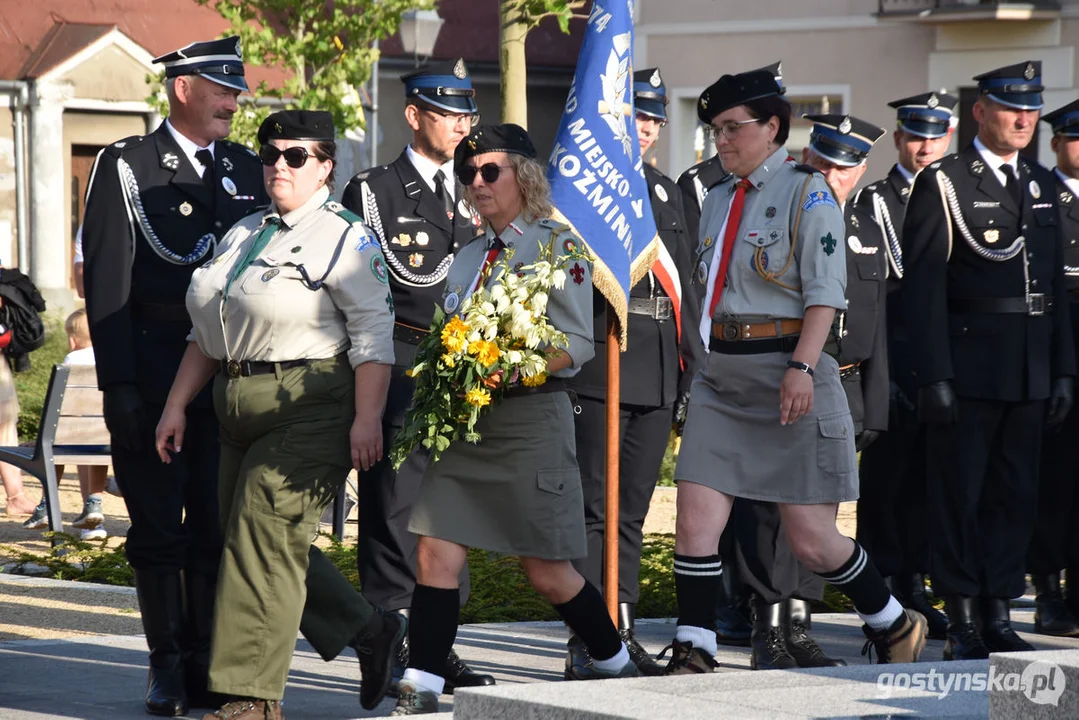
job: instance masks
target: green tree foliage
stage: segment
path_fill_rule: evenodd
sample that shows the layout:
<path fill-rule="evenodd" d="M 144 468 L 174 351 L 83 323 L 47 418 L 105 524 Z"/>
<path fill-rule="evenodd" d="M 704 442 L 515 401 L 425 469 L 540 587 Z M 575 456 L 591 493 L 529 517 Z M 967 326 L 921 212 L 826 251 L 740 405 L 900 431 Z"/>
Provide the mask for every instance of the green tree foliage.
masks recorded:
<path fill-rule="evenodd" d="M 562 32 L 569 34 L 569 22 L 575 15 L 581 17 L 580 12 L 586 9 L 589 0 L 504 0 L 503 5 L 514 11 L 522 24 L 529 30 L 536 26 L 546 17 L 555 17 Z"/>
<path fill-rule="evenodd" d="M 403 12 L 433 8 L 437 0 L 197 0 L 200 4 L 214 7 L 232 26 L 226 35 L 240 35 L 246 66 L 278 67 L 288 74 L 281 87 L 270 87 L 264 80 L 251 89 L 255 102 L 242 102 L 241 109 L 234 118 L 231 139 L 254 147 L 258 125 L 275 108 L 258 100 L 275 99 L 291 109 L 317 109 L 330 111 L 339 132 L 366 126 L 360 94 L 380 53 L 372 43 L 395 34 Z M 163 106 L 164 92 L 157 91 L 154 102 L 159 107 Z"/>

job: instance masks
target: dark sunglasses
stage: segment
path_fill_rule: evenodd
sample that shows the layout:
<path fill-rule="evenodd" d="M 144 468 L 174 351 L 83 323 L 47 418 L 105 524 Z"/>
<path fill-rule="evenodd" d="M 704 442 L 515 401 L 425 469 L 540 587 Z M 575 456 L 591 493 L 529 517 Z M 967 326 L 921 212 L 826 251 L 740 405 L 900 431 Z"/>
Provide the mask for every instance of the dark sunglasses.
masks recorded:
<path fill-rule="evenodd" d="M 263 165 L 269 167 L 276 165 L 279 158 L 283 156 L 288 166 L 295 169 L 302 168 L 307 161 L 312 156 L 305 147 L 299 146 L 292 147 L 282 150 L 270 144 L 260 146 L 259 156 Z"/>
<path fill-rule="evenodd" d="M 477 174 L 481 175 L 484 181 L 489 184 L 496 182 L 501 173 L 501 169 L 507 169 L 512 167 L 511 165 L 501 166 L 494 163 L 486 163 L 478 168 L 474 166 L 466 165 L 458 169 L 457 174 L 459 179 L 464 186 L 471 186 L 474 182 Z"/>

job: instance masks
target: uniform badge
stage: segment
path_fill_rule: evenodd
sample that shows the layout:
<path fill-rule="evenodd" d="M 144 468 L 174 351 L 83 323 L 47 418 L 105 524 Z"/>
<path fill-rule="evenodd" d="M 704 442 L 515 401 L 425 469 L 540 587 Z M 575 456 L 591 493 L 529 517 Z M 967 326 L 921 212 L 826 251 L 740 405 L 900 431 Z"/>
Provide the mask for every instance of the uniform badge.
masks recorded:
<path fill-rule="evenodd" d="M 663 202 L 668 202 L 668 195 L 664 188 L 658 184 L 654 186 L 656 197 Z"/>
<path fill-rule="evenodd" d="M 971 162 L 970 169 L 972 173 L 977 175 L 981 175 L 984 170 L 984 163 L 980 160 L 976 159 Z"/>
<path fill-rule="evenodd" d="M 776 214 L 776 208 L 772 206 L 766 208 L 765 214 L 766 218 L 774 218 Z"/>
<path fill-rule="evenodd" d="M 702 94 L 699 100 L 699 105 L 702 110 L 706 110 L 708 106 L 708 98 L 707 93 Z"/>
<path fill-rule="evenodd" d="M 226 176 L 227 177 L 222 178 L 222 186 L 229 195 L 234 196 L 237 192 L 237 188 L 234 182 L 231 178 Z"/>
<path fill-rule="evenodd" d="M 844 134 L 849 134 L 852 129 L 852 125 L 849 116 L 843 118 L 843 120 L 840 124 L 837 129 L 839 133 Z"/>
<path fill-rule="evenodd" d="M 767 270 L 769 265 L 769 257 L 766 251 L 761 250 L 759 254 L 760 258 L 759 263 L 757 260 L 757 253 L 754 253 L 754 255 L 750 256 L 750 268 L 756 271 L 760 271 Z"/>
<path fill-rule="evenodd" d="M 1023 75 L 1024 79 L 1030 81 L 1034 79 L 1035 75 L 1035 69 L 1033 63 L 1028 62 L 1024 70 Z"/>
<path fill-rule="evenodd" d="M 411 236 L 405 233 L 400 233 L 399 235 L 391 239 L 391 244 L 398 245 L 402 247 L 406 247 L 410 246 L 413 242 Z"/>
<path fill-rule="evenodd" d="M 460 304 L 460 296 L 455 292 L 450 292 L 444 299 L 444 303 L 443 307 L 445 312 L 451 314 L 456 311 Z"/>
<path fill-rule="evenodd" d="M 576 243 L 573 239 L 567 238 L 563 244 L 563 249 L 565 253 L 570 255 L 574 254 L 578 252 L 578 248 Z"/>
<path fill-rule="evenodd" d="M 239 38 L 236 43 L 235 51 L 237 56 L 241 61 L 243 59 L 242 48 Z"/>
<path fill-rule="evenodd" d="M 424 256 L 420 253 L 413 253 L 409 255 L 409 262 L 410 266 L 414 268 L 418 268 L 422 266 L 424 261 Z"/>
<path fill-rule="evenodd" d="M 384 284 L 388 284 L 388 272 L 383 257 L 379 254 L 375 254 L 372 258 L 370 265 L 371 270 L 378 280 Z"/>
<path fill-rule="evenodd" d="M 1032 180 L 1029 184 L 1028 188 L 1032 198 L 1037 199 L 1041 198 L 1041 190 L 1039 185 L 1036 181 Z"/>
<path fill-rule="evenodd" d="M 986 242 L 990 244 L 996 243 L 999 239 L 1000 235 L 1000 230 L 993 228 L 995 229 L 988 229 L 984 231 L 983 236 Z"/>
<path fill-rule="evenodd" d="M 429 236 L 425 231 L 420 231 L 416 233 L 415 240 L 416 244 L 422 247 L 428 246 L 429 242 Z"/>
<path fill-rule="evenodd" d="M 863 246 L 858 237 L 853 235 L 848 238 L 848 245 L 853 252 L 859 254 L 863 252 Z"/>
<path fill-rule="evenodd" d="M 930 95 L 929 99 L 927 101 L 927 106 L 931 109 L 935 109 L 939 104 L 939 100 L 935 93 Z"/>
<path fill-rule="evenodd" d="M 193 211 L 193 206 L 189 202 L 185 201 L 179 206 L 179 210 L 180 214 L 186 217 L 191 215 Z"/>
<path fill-rule="evenodd" d="M 454 76 L 455 77 L 460 80 L 466 79 L 467 75 L 467 70 L 465 65 L 462 59 L 458 59 L 454 66 L 452 71 Z"/>
<path fill-rule="evenodd" d="M 816 207 L 820 205 L 838 207 L 835 201 L 829 192 L 822 190 L 809 193 L 809 194 L 803 205 L 803 210 L 807 212 L 811 211 Z"/>
<path fill-rule="evenodd" d="M 860 226 L 859 220 L 857 216 L 853 214 L 850 218 L 850 222 L 853 227 L 855 228 L 859 228 Z"/>
<path fill-rule="evenodd" d="M 523 277 L 524 273 L 521 271 L 524 266 L 524 262 L 519 262 L 515 264 L 513 269 L 518 277 Z"/>
<path fill-rule="evenodd" d="M 662 81 L 658 67 L 654 72 L 649 79 L 649 83 L 653 88 L 658 88 L 662 85 Z"/>
<path fill-rule="evenodd" d="M 825 236 L 821 237 L 820 242 L 825 253 L 829 256 L 833 254 L 837 243 L 830 233 Z"/>
<path fill-rule="evenodd" d="M 575 284 L 579 285 L 583 283 L 585 271 L 584 270 L 579 263 L 575 262 L 573 267 L 569 271 Z"/>
<path fill-rule="evenodd" d="M 707 235 L 703 242 L 703 245 L 706 249 L 711 247 L 713 243 L 713 241 L 712 237 L 708 236 Z"/>
<path fill-rule="evenodd" d="M 167 152 L 162 158 L 162 164 L 167 168 L 171 170 L 176 170 L 179 165 L 179 160 L 178 156 L 171 152 Z"/>
<path fill-rule="evenodd" d="M 900 191 L 901 196 L 906 197 L 910 192 L 910 188 L 908 187 L 903 187 Z"/>
<path fill-rule="evenodd" d="M 224 157 L 222 160 L 222 164 L 227 172 L 232 172 L 234 167 L 233 163 L 230 158 Z"/>
<path fill-rule="evenodd" d="M 701 261 L 698 266 L 697 271 L 697 278 L 700 284 L 704 285 L 707 279 L 708 272 L 708 268 L 707 264 L 703 261 Z"/>
<path fill-rule="evenodd" d="M 1064 191 L 1060 193 L 1059 200 L 1062 204 L 1071 204 L 1075 196 L 1070 192 Z"/>
<path fill-rule="evenodd" d="M 266 271 L 261 277 L 263 282 L 268 282 L 281 273 L 279 268 L 274 268 Z"/>

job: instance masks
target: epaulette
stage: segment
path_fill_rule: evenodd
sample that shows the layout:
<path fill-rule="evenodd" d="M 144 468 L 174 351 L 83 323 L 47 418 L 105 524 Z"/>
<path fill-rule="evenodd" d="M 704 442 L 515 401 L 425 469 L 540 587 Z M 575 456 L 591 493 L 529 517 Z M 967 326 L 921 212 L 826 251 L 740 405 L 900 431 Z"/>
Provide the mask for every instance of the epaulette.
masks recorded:
<path fill-rule="evenodd" d="M 390 165 L 383 165 L 366 169 L 357 173 L 351 178 L 350 182 L 363 182 L 372 179 L 381 175 L 389 169 Z"/>
<path fill-rule="evenodd" d="M 566 224 L 560 223 L 550 218 L 539 219 L 537 224 L 546 229 L 559 233 L 570 231 L 570 227 Z"/>
<path fill-rule="evenodd" d="M 796 170 L 809 174 L 822 174 L 818 169 L 806 164 L 800 163 L 795 163 L 792 167 Z"/>
<path fill-rule="evenodd" d="M 363 223 L 363 218 L 356 213 L 346 208 L 341 204 L 335 201 L 329 201 L 324 205 L 327 209 L 344 219 L 350 224 Z"/>
<path fill-rule="evenodd" d="M 688 177 L 693 177 L 697 175 L 698 171 L 698 167 L 695 166 L 686 171 L 686 175 L 690 176 Z"/>
<path fill-rule="evenodd" d="M 245 152 L 254 157 L 258 157 L 256 152 L 251 148 L 246 145 L 226 140 L 220 141 L 226 148 Z"/>
<path fill-rule="evenodd" d="M 956 163 L 960 158 L 959 154 L 950 154 L 929 165 L 927 169 L 931 169 L 936 170 L 944 166 Z"/>
<path fill-rule="evenodd" d="M 109 145 L 105 150 L 105 152 L 115 157 L 119 157 L 122 151 L 135 147 L 143 143 L 148 136 L 144 135 L 140 136 L 131 136 L 124 138 Z"/>

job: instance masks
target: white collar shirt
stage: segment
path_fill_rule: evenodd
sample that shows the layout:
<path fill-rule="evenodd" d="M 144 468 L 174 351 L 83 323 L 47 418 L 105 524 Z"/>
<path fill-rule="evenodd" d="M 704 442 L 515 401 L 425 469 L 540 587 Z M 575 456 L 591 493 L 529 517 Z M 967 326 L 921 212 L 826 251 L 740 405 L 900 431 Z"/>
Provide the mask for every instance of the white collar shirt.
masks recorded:
<path fill-rule="evenodd" d="M 1060 179 L 1073 194 L 1079 197 L 1079 179 L 1073 178 L 1066 175 L 1059 170 L 1059 168 L 1054 168 L 1054 171 L 1059 179 Z"/>
<path fill-rule="evenodd" d="M 455 199 L 455 186 L 452 160 L 440 166 L 428 158 L 417 153 L 410 144 L 406 149 L 407 156 L 421 177 L 432 191 L 437 191 L 435 185 L 435 176 L 438 171 L 442 171 L 446 179 L 444 185 L 445 190 L 451 199 Z"/>
<path fill-rule="evenodd" d="M 205 171 L 205 167 L 196 157 L 196 152 L 203 149 L 208 149 L 212 157 L 216 159 L 215 150 L 215 143 L 211 142 L 207 148 L 202 148 L 181 133 L 166 118 L 165 123 L 166 127 L 182 151 L 189 161 L 199 177 L 202 177 Z"/>
<path fill-rule="evenodd" d="M 1001 157 L 990 150 L 984 145 L 978 137 L 975 137 L 974 142 L 975 147 L 988 167 L 992 170 L 995 176 L 1002 186 L 1006 186 L 1006 179 L 1005 172 L 1011 172 L 1014 178 L 1018 181 L 1018 154 L 1017 152 L 1006 158 Z"/>

